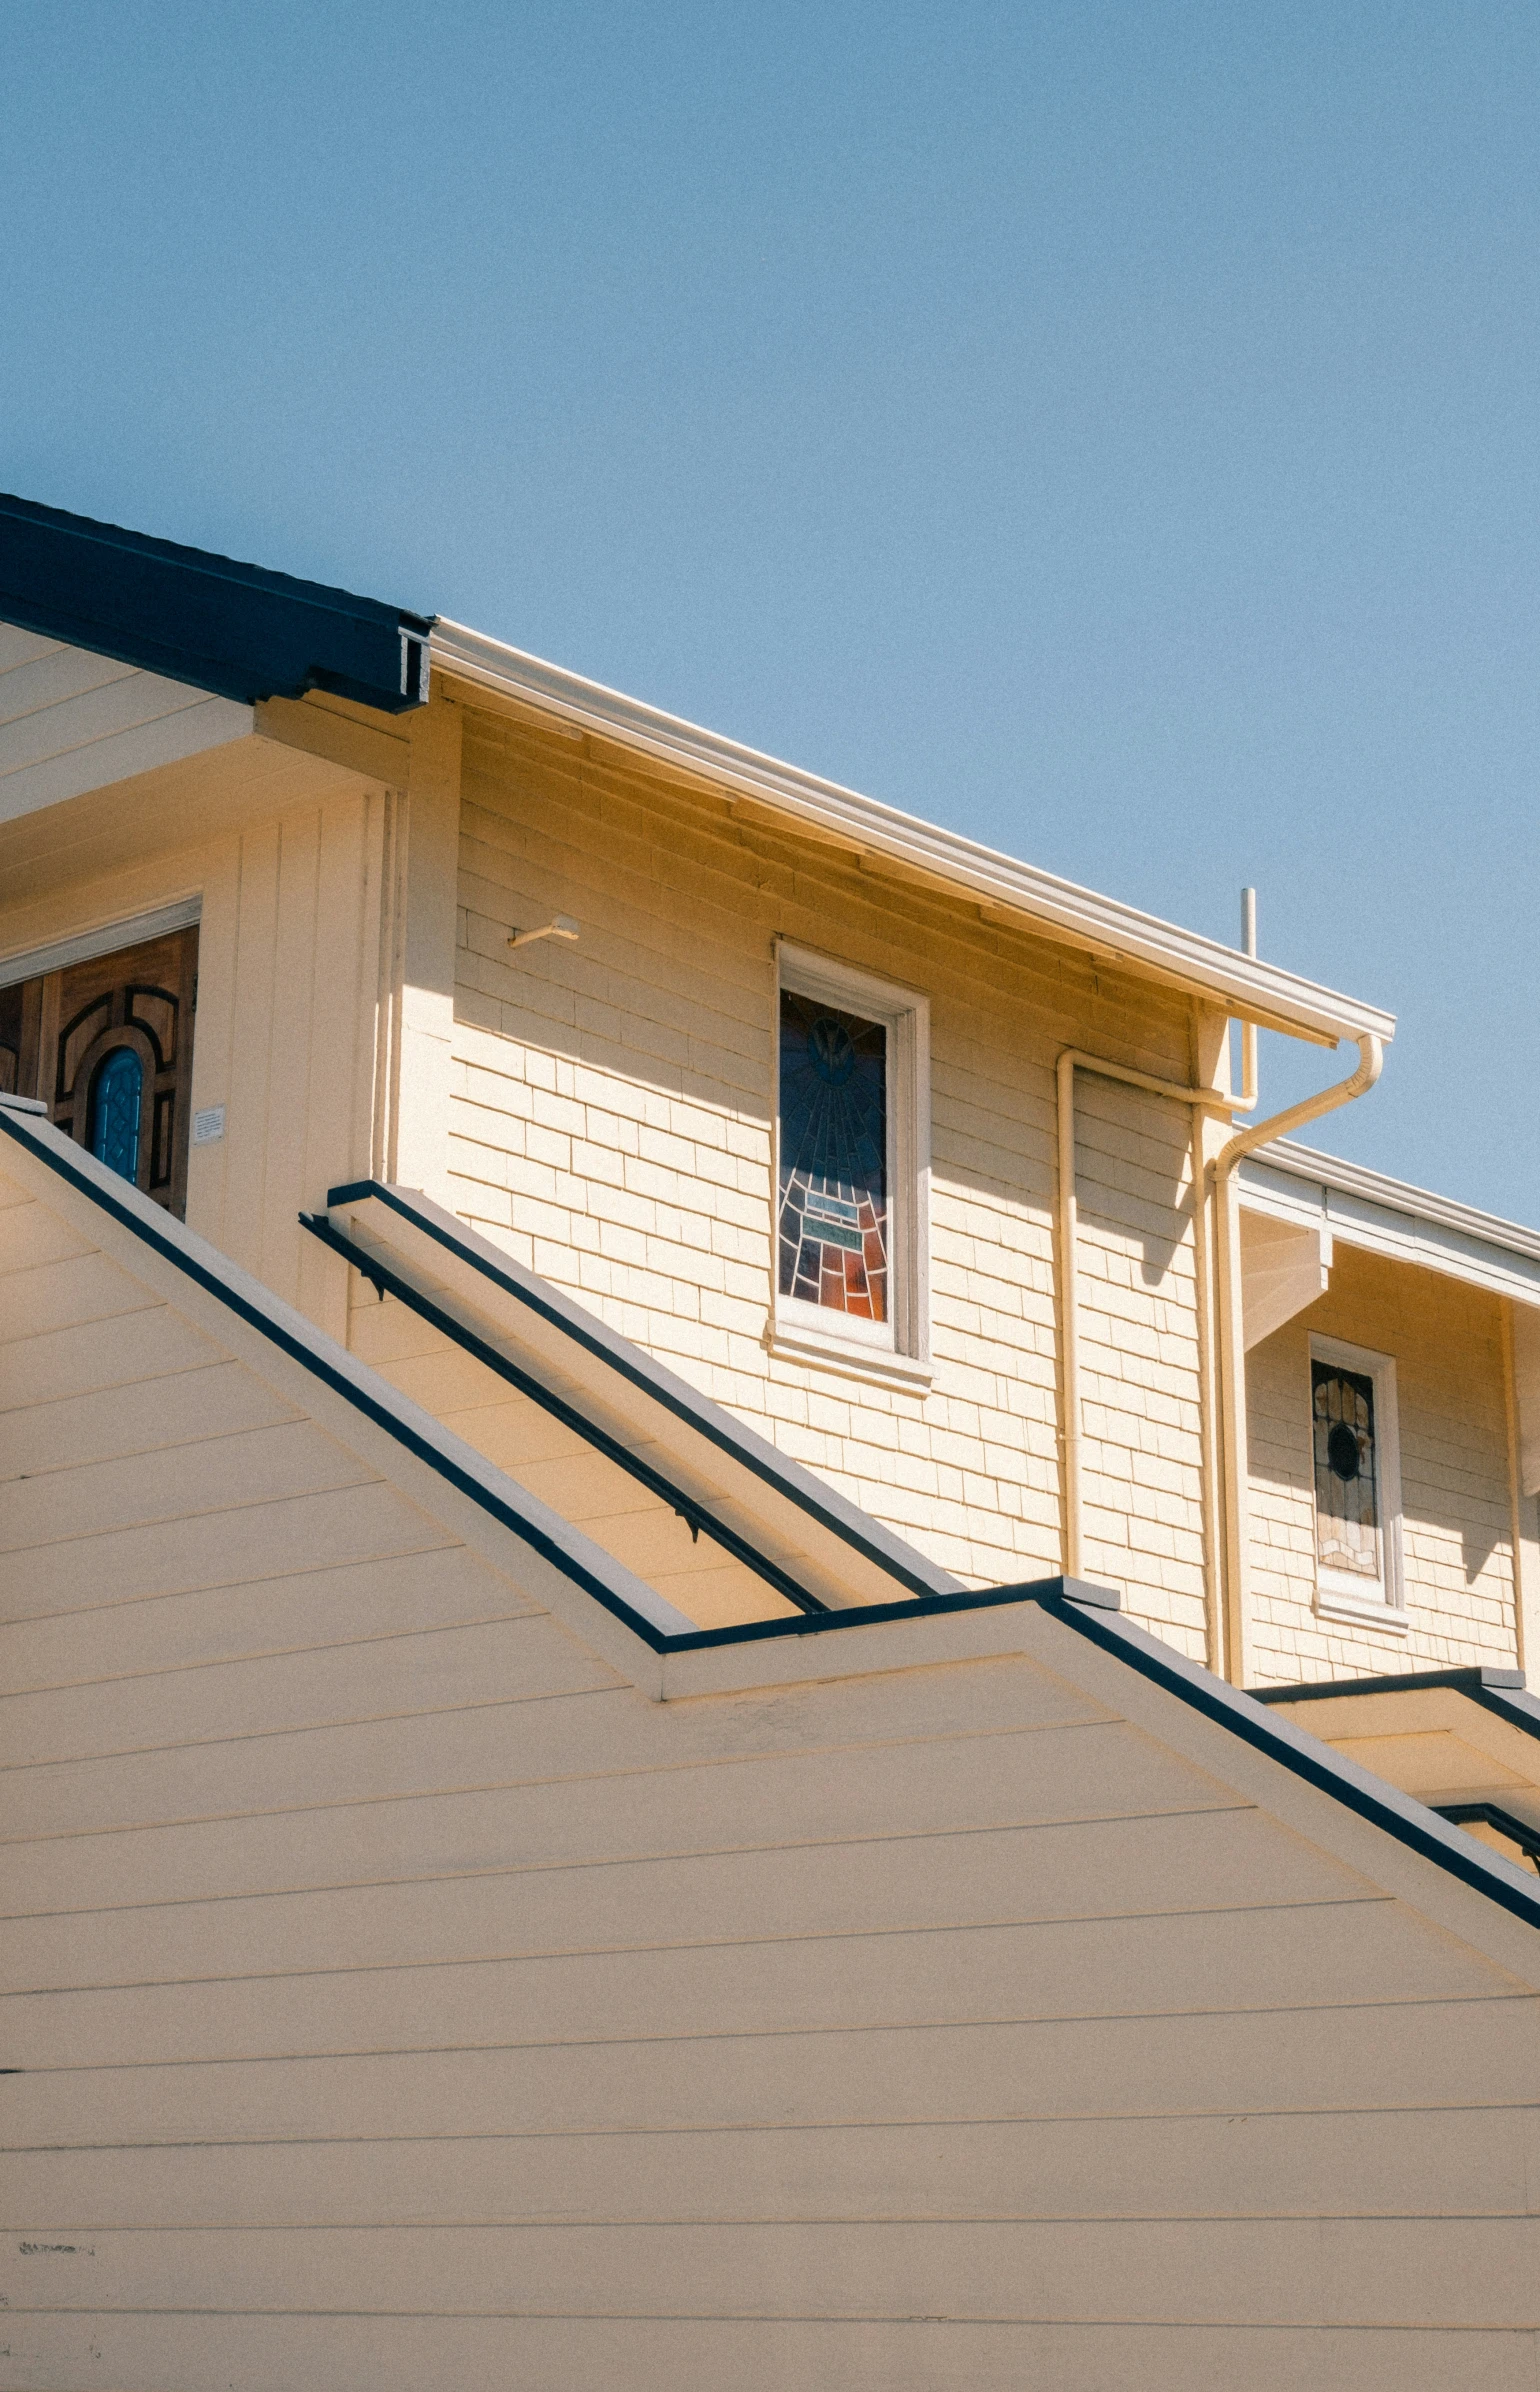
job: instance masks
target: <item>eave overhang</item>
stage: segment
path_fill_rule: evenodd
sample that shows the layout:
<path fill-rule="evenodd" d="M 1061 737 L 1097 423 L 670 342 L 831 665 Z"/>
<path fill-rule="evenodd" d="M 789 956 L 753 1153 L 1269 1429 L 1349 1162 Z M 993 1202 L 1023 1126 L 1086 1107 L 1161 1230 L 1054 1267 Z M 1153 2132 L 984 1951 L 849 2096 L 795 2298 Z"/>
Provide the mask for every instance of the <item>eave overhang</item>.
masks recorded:
<path fill-rule="evenodd" d="M 1526 1306 L 1540 1306 L 1540 1232 L 1287 1139 L 1263 1144 L 1240 1163 L 1239 1200 L 1248 1209 L 1327 1228 L 1337 1240 L 1486 1288 Z"/>
<path fill-rule="evenodd" d="M 433 619 L 365 597 L 0 494 L 0 620 L 242 704 L 322 690 L 389 715 L 424 704 L 428 690 L 428 643 Z"/>
<path fill-rule="evenodd" d="M 983 910 L 1195 995 L 1237 1017 L 1325 1046 L 1370 1035 L 1388 1043 L 1395 1030 L 1395 1016 L 1076 885 L 606 688 L 442 617 L 434 625 L 431 646 L 436 670 L 467 688 L 650 757 L 698 783 L 761 804 L 812 829 L 975 899 Z"/>

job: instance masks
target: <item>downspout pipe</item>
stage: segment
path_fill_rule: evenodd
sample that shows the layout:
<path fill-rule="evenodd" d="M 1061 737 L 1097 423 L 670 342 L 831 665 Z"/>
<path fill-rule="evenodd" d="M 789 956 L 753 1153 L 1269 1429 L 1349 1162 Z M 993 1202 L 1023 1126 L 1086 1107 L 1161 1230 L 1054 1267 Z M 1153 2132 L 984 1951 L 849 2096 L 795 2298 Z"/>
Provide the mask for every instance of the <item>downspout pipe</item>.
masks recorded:
<path fill-rule="evenodd" d="M 1220 1386 L 1225 1488 L 1225 1633 L 1224 1674 L 1233 1684 L 1244 1686 L 1250 1673 L 1250 1623 L 1247 1578 L 1248 1552 L 1244 1326 L 1242 1310 L 1237 1165 L 1253 1150 L 1355 1100 L 1376 1084 L 1383 1066 L 1383 1044 L 1376 1034 L 1358 1036 L 1359 1064 L 1347 1078 L 1235 1134 L 1221 1149 L 1212 1166 L 1218 1252 L 1219 1344 Z"/>

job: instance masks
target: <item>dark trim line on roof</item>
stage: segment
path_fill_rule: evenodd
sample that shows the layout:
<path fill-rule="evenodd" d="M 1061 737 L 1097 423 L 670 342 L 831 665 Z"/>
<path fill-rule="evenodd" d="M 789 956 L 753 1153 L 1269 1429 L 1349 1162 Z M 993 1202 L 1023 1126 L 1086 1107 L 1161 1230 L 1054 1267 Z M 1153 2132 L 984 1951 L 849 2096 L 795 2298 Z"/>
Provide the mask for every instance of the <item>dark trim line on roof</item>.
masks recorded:
<path fill-rule="evenodd" d="M 434 618 L 344 591 L 0 494 L 0 620 L 245 704 L 271 697 L 297 698 L 313 688 L 393 715 L 422 704 L 428 695 L 429 636 Z"/>
<path fill-rule="evenodd" d="M 559 1569 L 655 1651 L 664 1654 L 794 1635 L 820 1635 L 885 1622 L 1034 1601 L 1064 1624 L 1178 1699 L 1524 1922 L 1540 1929 L 1540 1883 L 1532 1893 L 1513 1867 L 1418 1803 L 1345 1760 L 1286 1721 L 1276 1721 L 1254 1696 L 1228 1686 L 1120 1615 L 1114 1591 L 1061 1577 L 1015 1586 L 795 1617 L 679 1636 L 664 1635 L 556 1544 L 274 1319 L 204 1268 L 157 1225 L 144 1220 L 67 1158 L 27 1135 L 21 1115 L 0 1102 L 0 1129 L 313 1374 Z"/>
<path fill-rule="evenodd" d="M 369 1178 L 330 1190 L 326 1202 L 333 1207 L 376 1199 L 467 1266 L 595 1357 L 896 1581 L 924 1598 L 963 1591 L 926 1578 L 921 1557 L 898 1542 L 868 1533 L 873 1526 L 835 1495 L 728 1416 L 713 1417 L 719 1409 L 564 1298 L 508 1259 L 497 1265 L 405 1200 L 389 1185 Z"/>
<path fill-rule="evenodd" d="M 804 1613 L 821 1612 L 828 1607 L 784 1569 L 619 1440 L 609 1434 L 414 1287 L 411 1282 L 333 1226 L 325 1214 L 299 1214 L 301 1225 L 350 1263 L 384 1295 L 391 1294 L 520 1393 L 530 1399 L 653 1493 L 685 1520 L 696 1538 L 702 1533 Z"/>
<path fill-rule="evenodd" d="M 325 1356 L 184 1251 L 156 1225 L 139 1218 L 129 1206 L 97 1184 L 70 1159 L 27 1137 L 8 1104 L 0 1101 L 0 1129 L 163 1258 L 318 1379 L 572 1581 L 657 1651 L 665 1648 L 669 1640 L 618 1593 L 512 1505 L 500 1499 L 451 1458 L 328 1361 Z"/>
<path fill-rule="evenodd" d="M 1529 1735 L 1540 1737 L 1540 1701 L 1527 1691 L 1524 1671 L 1483 1665 L 1332 1681 L 1321 1681 L 1253 1690 L 1255 1700 L 1266 1705 L 1286 1705 L 1317 1700 L 1354 1698 L 1372 1694 L 1450 1688 Z"/>
<path fill-rule="evenodd" d="M 1064 1600 L 1116 1611 L 1122 1602 L 1117 1590 L 1057 1575 L 1036 1581 L 834 1610 L 792 1618 L 782 1617 L 672 1636 L 660 1648 L 670 1654 L 794 1637 L 814 1636 L 852 1626 L 867 1626 L 1026 1602 L 1055 1603 Z"/>
<path fill-rule="evenodd" d="M 509 1502 L 500 1497 L 318 1351 L 180 1247 L 157 1209 L 155 1221 L 144 1219 L 111 1188 L 101 1185 L 68 1153 L 30 1135 L 23 1121 L 51 1130 L 35 1106 L 24 1117 L 10 1100 L 0 1100 L 0 1130 L 319 1380 L 578 1586 L 655 1652 L 697 1649 L 699 1645 L 751 1640 L 762 1634 L 806 1633 L 824 1628 L 914 1616 L 923 1610 L 980 1609 L 1002 1601 L 1036 1599 L 1042 1588 L 1055 1593 L 1067 1582 L 1054 1578 L 1023 1588 L 927 1596 L 921 1600 L 806 1614 L 722 1630 L 669 1635 L 643 1616 L 622 1595 Z M 1097 1590 L 1087 1599 L 1116 1601 L 1106 1590 Z"/>
<path fill-rule="evenodd" d="M 1489 1824 L 1518 1844 L 1540 1872 L 1540 1830 L 1493 1801 L 1481 1801 L 1431 1804 L 1439 1816 L 1457 1825 Z"/>
<path fill-rule="evenodd" d="M 1229 1686 L 1126 1619 L 1050 1598 L 1044 1606 L 1056 1617 L 1228 1731 L 1534 1927 L 1540 1928 L 1540 1882 L 1533 1891 L 1496 1854 L 1484 1855 L 1483 1847 L 1457 1828 L 1447 1826 L 1429 1809 L 1341 1756 L 1288 1721 L 1272 1719 L 1263 1699 Z M 1274 1699 L 1290 1690 L 1267 1690 Z"/>

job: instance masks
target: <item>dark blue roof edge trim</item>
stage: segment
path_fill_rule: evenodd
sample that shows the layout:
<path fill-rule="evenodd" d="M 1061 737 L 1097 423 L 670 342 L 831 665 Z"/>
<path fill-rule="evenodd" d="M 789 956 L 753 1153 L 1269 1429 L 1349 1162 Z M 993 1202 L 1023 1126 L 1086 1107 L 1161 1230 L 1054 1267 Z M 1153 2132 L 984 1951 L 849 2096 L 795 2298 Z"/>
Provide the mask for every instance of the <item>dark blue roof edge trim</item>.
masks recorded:
<path fill-rule="evenodd" d="M 981 1609 L 1012 1601 L 1039 1600 L 1077 1587 L 1083 1600 L 1116 1607 L 1116 1592 L 1055 1578 L 1022 1587 L 945 1595 L 670 1636 L 656 1627 L 537 1526 L 487 1488 L 309 1345 L 188 1253 L 158 1223 L 147 1221 L 68 1157 L 28 1133 L 23 1118 L 0 1101 L 0 1132 L 13 1140 L 375 1424 L 563 1574 L 658 1654 L 908 1618 L 930 1612 Z"/>
<path fill-rule="evenodd" d="M 1481 1665 L 1467 1665 L 1424 1671 L 1359 1676 L 1348 1679 L 1310 1681 L 1248 1689 L 1258 1701 L 1270 1704 L 1334 1698 L 1368 1692 L 1388 1692 L 1446 1687 L 1474 1693 L 1484 1686 L 1523 1690 L 1526 1682 L 1524 1671 Z"/>
<path fill-rule="evenodd" d="M 833 1491 L 802 1484 L 799 1469 L 737 1422 L 718 1424 L 709 1417 L 715 1407 L 649 1359 L 642 1368 L 622 1340 L 612 1335 L 602 1323 L 565 1304 L 558 1291 L 528 1286 L 510 1258 L 505 1268 L 495 1265 L 406 1201 L 387 1184 L 369 1178 L 329 1190 L 328 1206 L 377 1199 L 486 1279 L 567 1336 L 747 1469 L 890 1577 L 925 1599 L 964 1591 L 955 1586 L 939 1587 L 924 1575 L 921 1556 L 912 1553 L 896 1538 L 889 1543 L 864 1533 L 858 1516 L 847 1517 Z"/>
<path fill-rule="evenodd" d="M 538 1526 L 500 1499 L 440 1450 L 301 1339 L 186 1252 L 169 1237 L 95 1182 L 70 1160 L 29 1137 L 6 1105 L 0 1102 L 0 1131 L 20 1145 L 305 1369 L 517 1537 L 657 1651 L 667 1648 L 666 1636 Z"/>
<path fill-rule="evenodd" d="M 536 1403 L 673 1508 L 698 1533 L 704 1533 L 802 1611 L 822 1611 L 828 1607 L 745 1538 L 674 1484 L 665 1473 L 644 1461 L 432 1301 L 397 1272 L 334 1227 L 325 1214 L 300 1213 L 301 1225 L 376 1285 L 382 1295 L 387 1291 L 511 1386 Z"/>
<path fill-rule="evenodd" d="M 272 696 L 299 697 L 314 687 L 389 714 L 409 711 L 426 697 L 428 645 L 434 616 L 0 493 L 0 620 L 244 704 Z"/>
<path fill-rule="evenodd" d="M 1345 1760 L 1286 1720 L 1275 1720 L 1257 1696 L 1229 1686 L 1128 1620 L 1047 1597 L 1044 1606 L 1074 1629 L 1222 1727 L 1531 1926 L 1540 1929 L 1540 1881 L 1532 1893 L 1511 1866 L 1414 1800 Z"/>
<path fill-rule="evenodd" d="M 660 1648 L 670 1654 L 792 1637 L 815 1636 L 848 1628 L 994 1608 L 1010 1604 L 1071 1602 L 1109 1611 L 1119 1610 L 1122 1599 L 1115 1589 L 1057 1575 L 1040 1580 L 950 1594 L 929 1596 L 746 1623 L 669 1637 Z"/>
<path fill-rule="evenodd" d="M 1513 1840 L 1534 1859 L 1540 1862 L 1540 1831 L 1495 1801 L 1483 1800 L 1471 1802 L 1439 1803 L 1430 1806 L 1442 1817 L 1453 1823 L 1483 1822 L 1493 1826 Z"/>
<path fill-rule="evenodd" d="M 1116 1591 L 1061 1577 L 1016 1586 L 787 1619 L 666 1637 L 557 1545 L 307 1346 L 75 1166 L 26 1133 L 22 1118 L 0 1103 L 0 1133 L 9 1136 L 314 1375 L 547 1560 L 654 1650 L 662 1654 L 792 1635 L 831 1633 L 864 1625 L 1035 1600 L 1055 1617 L 1196 1710 L 1528 1924 L 1540 1929 L 1540 1889 L 1534 1894 L 1495 1856 L 1485 1861 L 1481 1846 L 1455 1828 L 1439 1834 L 1433 1813 L 1332 1755 L 1329 1748 L 1270 1718 L 1264 1704 L 1224 1683 L 1122 1617 Z"/>
<path fill-rule="evenodd" d="M 1284 1704 L 1446 1687 L 1466 1695 L 1469 1699 L 1531 1736 L 1540 1737 L 1540 1701 L 1527 1690 L 1524 1671 L 1483 1664 L 1432 1671 L 1402 1673 L 1342 1680 L 1308 1682 L 1297 1685 L 1252 1690 L 1257 1700 L 1266 1704 Z"/>

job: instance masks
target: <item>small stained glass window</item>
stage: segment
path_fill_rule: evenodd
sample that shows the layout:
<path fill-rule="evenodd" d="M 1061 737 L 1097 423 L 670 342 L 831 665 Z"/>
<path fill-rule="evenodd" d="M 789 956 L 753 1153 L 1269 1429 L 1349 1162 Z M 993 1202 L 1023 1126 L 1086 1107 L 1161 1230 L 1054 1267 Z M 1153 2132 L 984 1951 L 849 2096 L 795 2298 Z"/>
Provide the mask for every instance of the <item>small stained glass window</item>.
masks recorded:
<path fill-rule="evenodd" d="M 1375 1387 L 1372 1376 L 1320 1360 L 1312 1360 L 1314 1464 L 1318 1565 L 1369 1581 L 1381 1577 L 1379 1471 L 1376 1446 Z"/>
<path fill-rule="evenodd" d="M 888 1027 L 782 988 L 780 1014 L 780 1153 L 778 1199 L 778 1286 L 782 1295 L 879 1324 L 889 1319 Z"/>
<path fill-rule="evenodd" d="M 109 1169 L 131 1181 L 137 1181 L 138 1172 L 143 1071 L 138 1054 L 131 1047 L 119 1047 L 108 1053 L 96 1071 L 91 1097 L 91 1150 Z"/>

